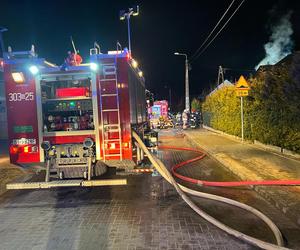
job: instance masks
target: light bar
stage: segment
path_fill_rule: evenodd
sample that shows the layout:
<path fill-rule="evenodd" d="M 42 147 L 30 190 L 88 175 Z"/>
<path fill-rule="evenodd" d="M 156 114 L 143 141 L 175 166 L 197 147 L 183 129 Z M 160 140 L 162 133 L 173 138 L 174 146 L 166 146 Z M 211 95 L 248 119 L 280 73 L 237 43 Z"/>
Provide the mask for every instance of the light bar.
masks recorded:
<path fill-rule="evenodd" d="M 120 50 L 118 51 L 108 51 L 107 54 L 110 55 L 122 54 L 124 51 L 125 50 Z"/>
<path fill-rule="evenodd" d="M 94 63 L 90 63 L 90 66 L 91 70 L 96 71 L 98 70 L 98 64 Z"/>
<path fill-rule="evenodd" d="M 4 65 L 4 61 L 0 58 L 0 71 L 4 72 L 3 71 Z"/>
<path fill-rule="evenodd" d="M 141 71 L 138 72 L 139 77 L 143 77 L 143 72 Z"/>
<path fill-rule="evenodd" d="M 36 75 L 39 71 L 38 67 L 34 65 L 33 65 L 29 67 L 30 72 L 34 75 Z"/>
<path fill-rule="evenodd" d="M 13 80 L 17 83 L 24 83 L 25 79 L 23 73 L 21 72 L 13 72 L 12 75 Z"/>

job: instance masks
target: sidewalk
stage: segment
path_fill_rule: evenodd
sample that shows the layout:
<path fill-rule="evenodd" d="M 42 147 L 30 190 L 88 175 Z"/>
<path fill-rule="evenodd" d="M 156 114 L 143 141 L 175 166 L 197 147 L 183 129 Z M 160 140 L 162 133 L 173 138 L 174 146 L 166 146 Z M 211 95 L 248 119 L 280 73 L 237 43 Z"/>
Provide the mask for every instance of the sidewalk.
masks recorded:
<path fill-rule="evenodd" d="M 6 184 L 13 181 L 27 176 L 28 175 L 27 171 L 18 166 L 11 164 L 10 165 L 7 149 L 7 143 L 1 139 L 0 144 L 0 195 L 6 192 Z"/>
<path fill-rule="evenodd" d="M 195 130 L 188 130 L 184 131 L 187 139 L 193 146 L 203 148 L 210 156 L 214 158 L 236 175 L 242 180 L 260 180 L 283 179 L 300 179 L 300 160 L 297 160 L 276 154 L 272 153 L 252 144 L 244 143 L 204 129 L 199 129 Z M 300 187 L 296 186 L 257 186 L 253 188 L 262 196 L 288 216 L 294 220 L 300 226 Z"/>

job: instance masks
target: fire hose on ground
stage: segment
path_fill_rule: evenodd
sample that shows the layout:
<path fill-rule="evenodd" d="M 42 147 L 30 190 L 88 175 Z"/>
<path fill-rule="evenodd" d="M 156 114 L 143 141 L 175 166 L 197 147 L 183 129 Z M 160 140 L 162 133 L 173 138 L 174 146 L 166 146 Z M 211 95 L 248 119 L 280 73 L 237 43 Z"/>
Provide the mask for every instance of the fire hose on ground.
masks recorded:
<path fill-rule="evenodd" d="M 162 162 L 162 161 L 150 153 L 146 146 L 136 132 L 133 131 L 132 134 L 134 138 L 144 152 L 148 157 L 151 162 L 156 169 L 169 183 L 173 185 L 176 190 L 183 200 L 200 216 L 219 228 L 231 235 L 239 239 L 247 242 L 252 245 L 265 249 L 288 249 L 283 247 L 283 238 L 281 233 L 277 226 L 265 215 L 256 209 L 250 206 L 231 199 L 220 196 L 214 195 L 193 190 L 186 187 L 176 182 L 174 178 Z M 185 193 L 202 198 L 209 199 L 229 204 L 243 209 L 250 212 L 258 217 L 266 223 L 273 233 L 276 239 L 277 245 L 260 240 L 245 234 L 233 229 L 214 218 L 199 208 Z M 193 151 L 187 148 L 185 149 Z"/>
<path fill-rule="evenodd" d="M 202 159 L 206 156 L 206 154 L 200 150 L 189 148 L 184 147 L 164 146 L 159 146 L 159 149 L 182 150 L 187 151 L 191 151 L 199 154 L 200 155 L 193 158 L 179 163 L 173 166 L 171 170 L 172 174 L 178 178 L 184 181 L 201 186 L 225 187 L 250 186 L 258 186 L 256 185 L 265 186 L 274 186 L 278 185 L 282 186 L 284 185 L 289 186 L 296 185 L 300 185 L 300 180 L 269 180 L 247 181 L 230 181 L 222 182 L 210 181 L 200 180 L 188 177 L 180 174 L 176 172 L 176 170 L 190 163 L 195 162 Z"/>

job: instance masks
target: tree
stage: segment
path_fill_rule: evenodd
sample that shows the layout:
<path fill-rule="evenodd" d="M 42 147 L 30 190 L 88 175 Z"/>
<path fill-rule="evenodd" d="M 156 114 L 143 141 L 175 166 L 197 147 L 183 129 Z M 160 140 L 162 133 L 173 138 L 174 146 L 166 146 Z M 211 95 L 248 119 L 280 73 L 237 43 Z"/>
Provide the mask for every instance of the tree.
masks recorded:
<path fill-rule="evenodd" d="M 193 98 L 192 102 L 191 103 L 191 111 L 194 112 L 200 112 L 201 110 L 201 104 L 200 100 L 196 99 L 198 98 Z"/>

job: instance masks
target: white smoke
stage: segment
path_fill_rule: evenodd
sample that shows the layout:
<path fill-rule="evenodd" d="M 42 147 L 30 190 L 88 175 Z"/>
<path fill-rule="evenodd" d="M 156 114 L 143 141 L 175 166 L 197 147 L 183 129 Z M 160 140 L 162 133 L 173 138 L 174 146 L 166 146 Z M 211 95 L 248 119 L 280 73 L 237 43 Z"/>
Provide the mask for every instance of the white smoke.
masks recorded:
<path fill-rule="evenodd" d="M 268 43 L 264 45 L 265 53 L 265 58 L 263 59 L 256 65 L 255 69 L 257 70 L 259 66 L 264 65 L 273 65 L 275 64 L 289 54 L 290 54 L 293 46 L 293 41 L 291 40 L 291 36 L 293 33 L 292 25 L 290 21 L 290 18 L 292 13 L 290 12 L 284 16 L 280 19 L 277 25 L 272 27 L 271 29 L 272 33 Z"/>

